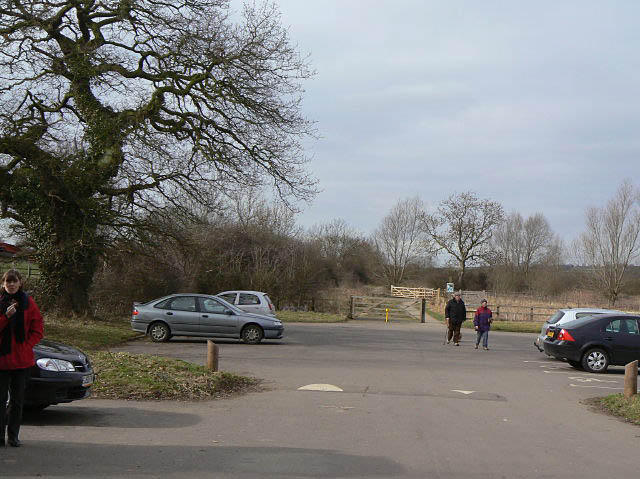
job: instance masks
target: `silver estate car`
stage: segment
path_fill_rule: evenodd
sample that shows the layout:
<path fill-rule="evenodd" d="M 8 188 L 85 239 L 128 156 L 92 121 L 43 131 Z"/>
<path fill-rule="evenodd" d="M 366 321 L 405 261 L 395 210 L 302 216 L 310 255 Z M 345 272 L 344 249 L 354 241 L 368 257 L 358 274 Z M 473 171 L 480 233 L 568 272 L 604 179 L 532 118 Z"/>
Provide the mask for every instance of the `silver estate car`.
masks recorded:
<path fill-rule="evenodd" d="M 131 322 L 132 329 L 149 335 L 153 342 L 166 342 L 173 336 L 189 336 L 238 338 L 248 344 L 256 344 L 265 339 L 281 339 L 284 331 L 283 323 L 275 317 L 248 313 L 241 310 L 216 296 L 199 294 L 182 293 L 167 296 L 144 303 L 134 303 Z"/>
<path fill-rule="evenodd" d="M 246 312 L 260 314 L 271 315 L 275 315 L 275 308 L 267 293 L 256 291 L 251 291 L 238 290 L 234 291 L 226 291 L 216 294 L 216 296 L 220 297 L 229 303 Z"/>
<path fill-rule="evenodd" d="M 566 309 L 561 309 L 557 311 L 543 324 L 539 335 L 533 343 L 540 352 L 544 352 L 543 346 L 548 331 L 551 326 L 561 325 L 561 324 L 578 319 L 595 315 L 604 314 L 609 314 L 613 313 L 618 314 L 624 314 L 623 312 L 615 310 L 595 308 L 570 308 Z"/>

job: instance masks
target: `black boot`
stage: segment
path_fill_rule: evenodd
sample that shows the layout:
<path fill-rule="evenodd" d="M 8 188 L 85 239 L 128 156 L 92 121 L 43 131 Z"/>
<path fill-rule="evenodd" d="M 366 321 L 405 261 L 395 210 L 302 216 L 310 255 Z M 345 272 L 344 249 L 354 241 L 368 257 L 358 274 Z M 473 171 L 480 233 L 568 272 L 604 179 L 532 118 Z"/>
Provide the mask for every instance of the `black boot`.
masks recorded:
<path fill-rule="evenodd" d="M 21 442 L 19 439 L 15 438 L 8 438 L 8 444 L 12 447 L 19 447 L 21 446 Z"/>

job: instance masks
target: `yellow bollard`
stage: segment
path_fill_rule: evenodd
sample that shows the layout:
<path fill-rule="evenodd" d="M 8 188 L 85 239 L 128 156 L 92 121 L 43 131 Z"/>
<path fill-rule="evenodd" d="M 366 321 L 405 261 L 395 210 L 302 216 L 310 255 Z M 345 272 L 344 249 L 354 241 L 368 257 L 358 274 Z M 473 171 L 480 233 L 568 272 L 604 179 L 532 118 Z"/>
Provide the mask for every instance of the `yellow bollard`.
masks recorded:
<path fill-rule="evenodd" d="M 385 319 L 385 323 L 388 323 L 389 313 L 389 308 L 385 308 L 386 315 Z"/>

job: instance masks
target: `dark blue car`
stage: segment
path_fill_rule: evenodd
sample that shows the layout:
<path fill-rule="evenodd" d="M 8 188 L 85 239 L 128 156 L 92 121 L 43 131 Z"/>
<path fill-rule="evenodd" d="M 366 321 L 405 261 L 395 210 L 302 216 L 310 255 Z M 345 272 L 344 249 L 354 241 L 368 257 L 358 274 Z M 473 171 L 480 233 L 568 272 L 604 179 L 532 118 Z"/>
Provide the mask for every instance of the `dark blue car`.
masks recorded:
<path fill-rule="evenodd" d="M 640 360 L 640 316 L 621 314 L 608 314 L 585 318 L 549 328 L 544 344 L 544 351 L 551 356 L 567 360 L 570 365 L 576 368 L 582 368 L 587 371 L 597 373 L 605 372 L 610 365 L 624 365 L 635 360 Z"/>
<path fill-rule="evenodd" d="M 43 339 L 34 349 L 36 364 L 30 369 L 30 376 L 26 385 L 25 406 L 34 409 L 42 409 L 50 405 L 69 402 L 89 397 L 91 393 L 91 387 L 95 378 L 89 358 L 81 351 L 73 347 L 54 341 Z"/>

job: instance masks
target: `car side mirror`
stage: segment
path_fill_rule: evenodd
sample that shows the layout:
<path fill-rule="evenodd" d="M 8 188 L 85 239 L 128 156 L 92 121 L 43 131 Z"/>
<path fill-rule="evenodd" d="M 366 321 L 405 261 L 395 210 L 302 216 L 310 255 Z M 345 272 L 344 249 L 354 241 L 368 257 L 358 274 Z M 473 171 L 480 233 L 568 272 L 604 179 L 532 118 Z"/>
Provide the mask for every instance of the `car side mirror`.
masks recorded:
<path fill-rule="evenodd" d="M 224 314 L 229 315 L 234 315 L 235 313 L 231 310 L 227 309 Z"/>

